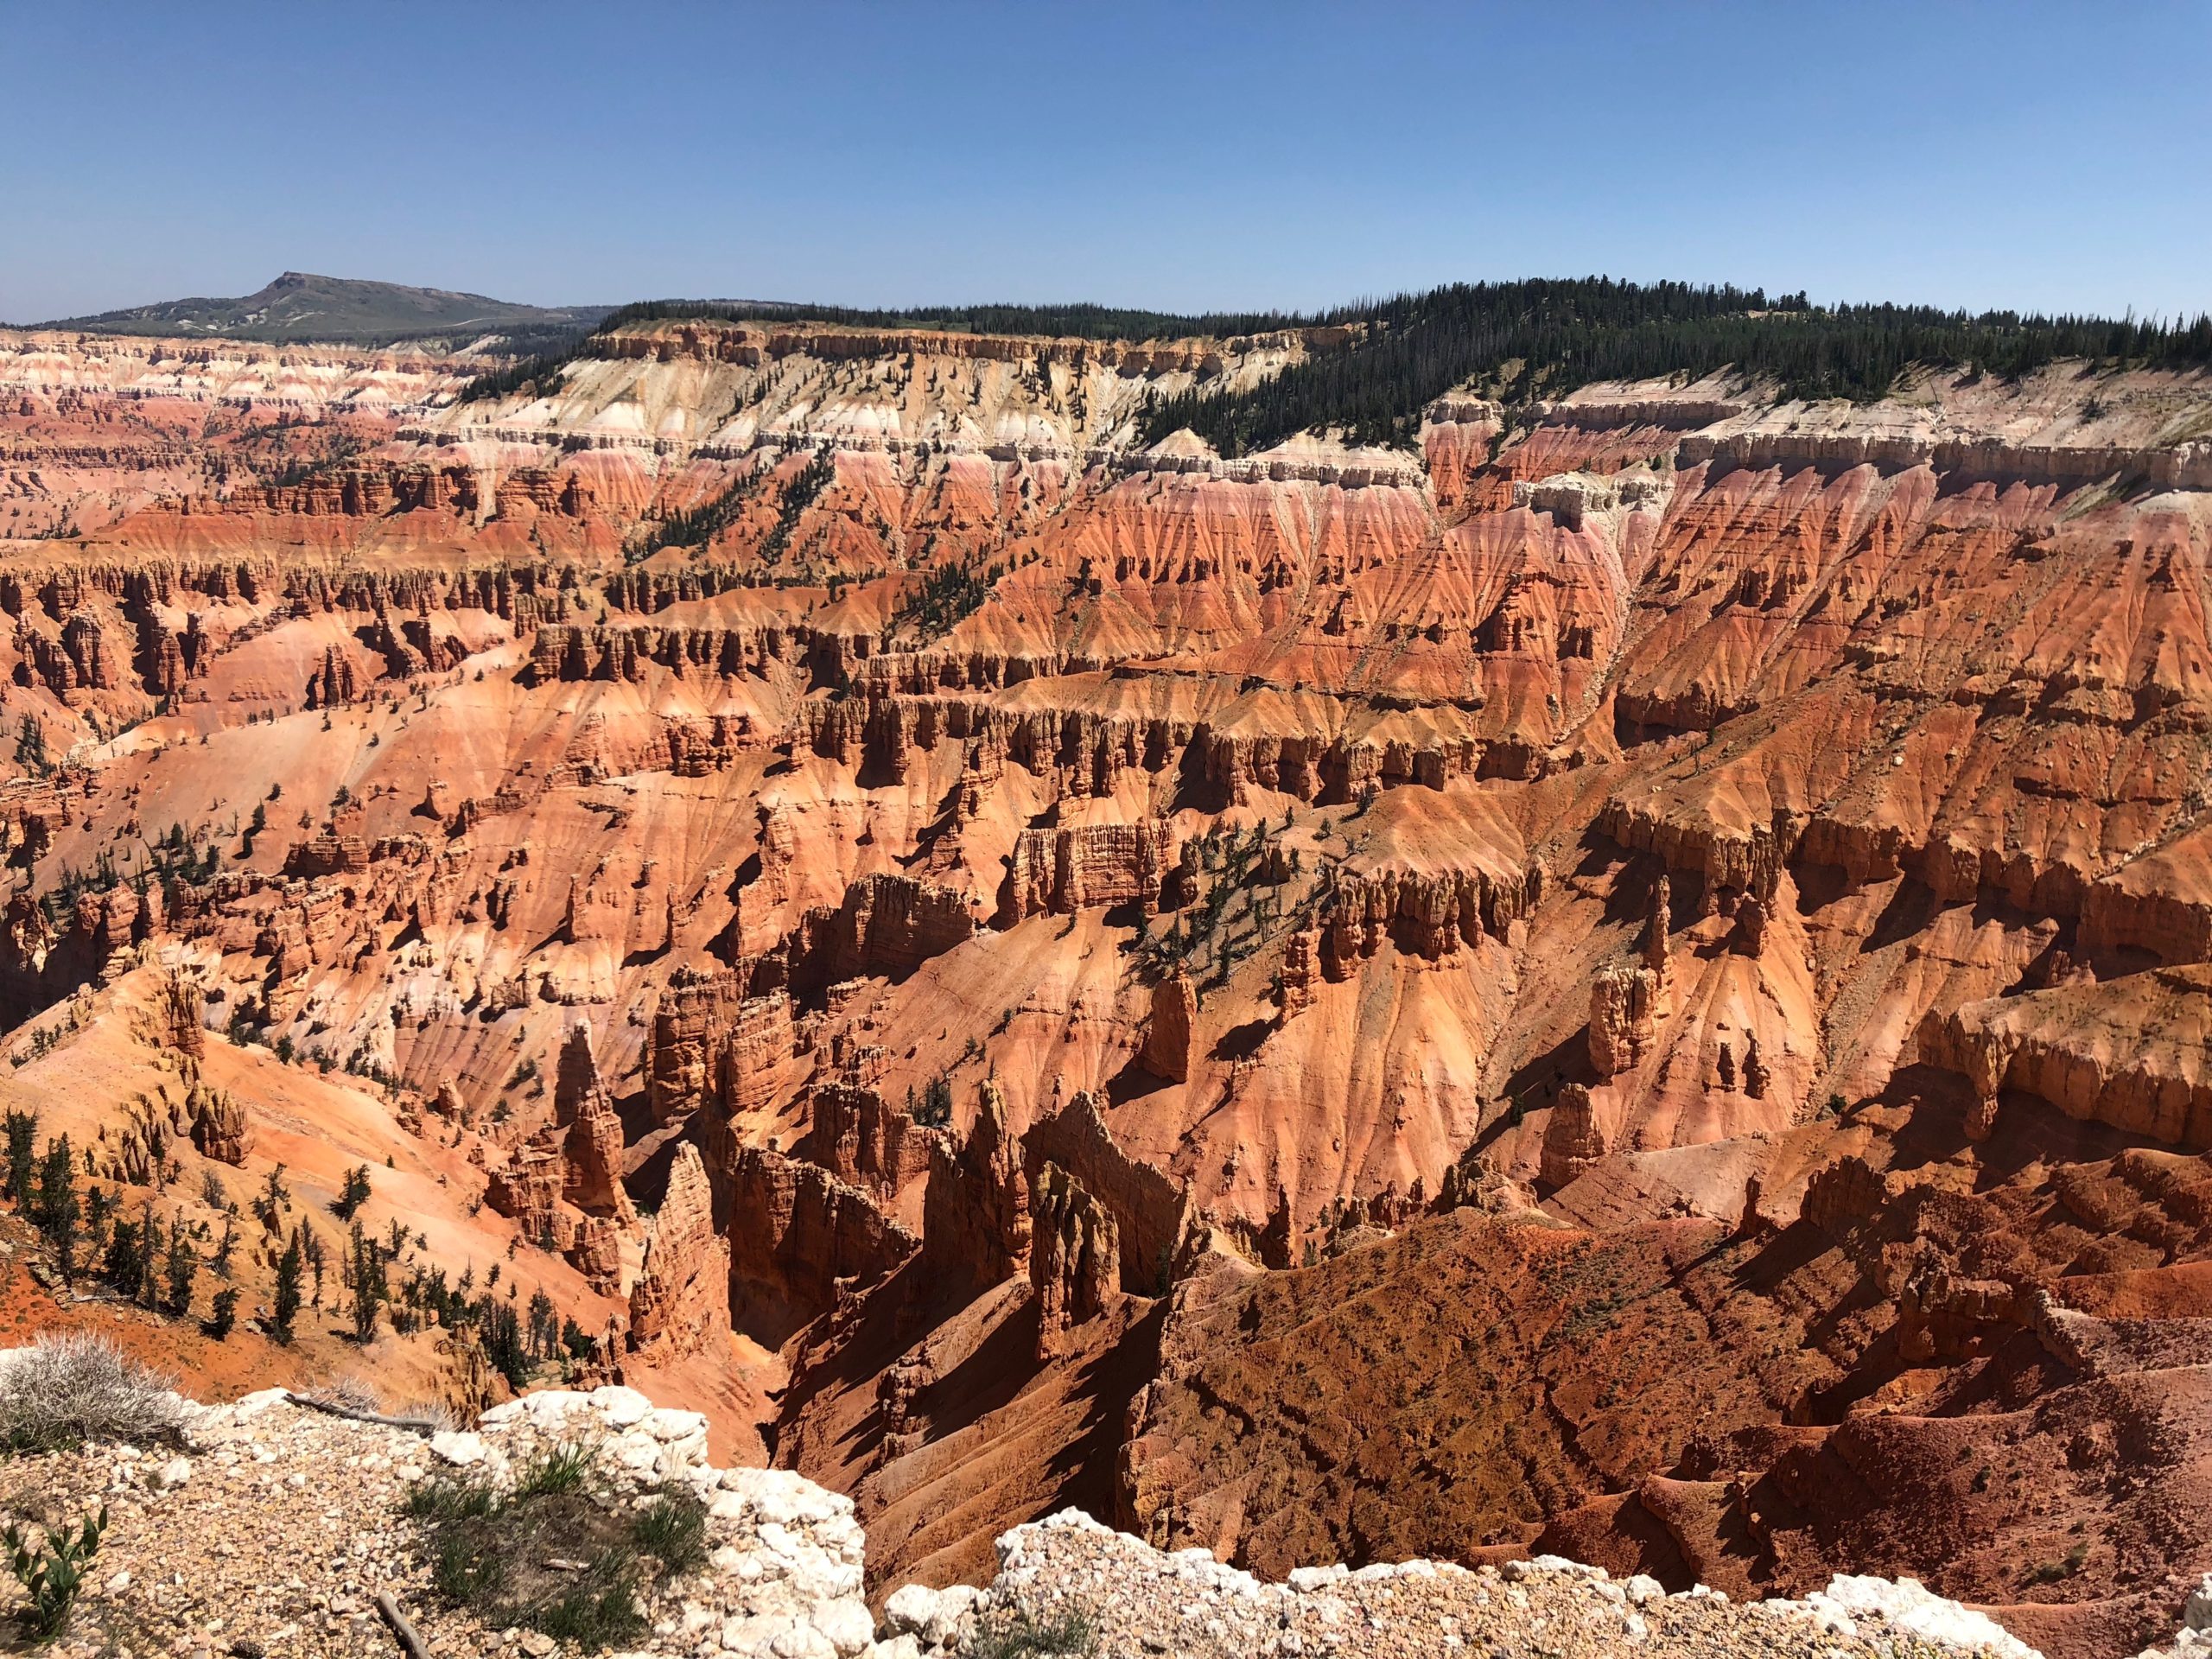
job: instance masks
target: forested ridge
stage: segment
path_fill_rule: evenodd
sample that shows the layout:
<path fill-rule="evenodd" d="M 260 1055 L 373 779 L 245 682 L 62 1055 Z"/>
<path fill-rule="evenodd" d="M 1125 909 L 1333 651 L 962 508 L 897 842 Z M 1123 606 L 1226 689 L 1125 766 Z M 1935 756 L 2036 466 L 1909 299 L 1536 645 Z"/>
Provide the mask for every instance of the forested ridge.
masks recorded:
<path fill-rule="evenodd" d="M 1791 397 L 1878 399 L 1914 365 L 1945 365 L 2010 378 L 2063 358 L 2167 367 L 2200 366 L 2212 360 L 2212 316 L 2183 326 L 2126 319 L 1955 312 L 1891 304 L 1812 308 L 1801 294 L 1770 301 L 1760 291 L 1673 283 L 1639 284 L 1594 279 L 1455 285 L 1353 309 L 1330 318 L 1369 325 L 1357 346 L 1306 359 L 1258 386 L 1221 397 L 1201 388 L 1153 405 L 1138 435 L 1147 443 L 1187 426 L 1229 456 L 1266 448 L 1302 430 L 1330 429 L 1357 443 L 1409 443 L 1429 401 L 1466 384 L 1513 402 L 1561 394 L 1592 381 L 1708 374 L 1725 368 L 1776 381 Z"/>
<path fill-rule="evenodd" d="M 1352 344 L 1311 356 L 1255 386 L 1225 393 L 1205 383 L 1147 408 L 1137 436 L 1147 444 L 1187 426 L 1227 456 L 1262 449 L 1304 430 L 1329 430 L 1357 443 L 1409 444 L 1428 402 L 1463 385 L 1516 402 L 1563 393 L 1595 380 L 1705 375 L 1730 367 L 1803 398 L 1878 399 L 1915 365 L 1952 365 L 2010 378 L 2062 359 L 2154 367 L 2198 367 L 2212 361 L 2212 315 L 2189 322 L 1961 311 L 1891 303 L 1813 307 L 1802 294 L 1770 298 L 1760 289 L 1592 277 L 1455 284 L 1308 315 L 1268 313 L 1179 315 L 1082 304 L 1041 308 L 1001 304 L 892 311 L 817 306 L 675 301 L 643 302 L 611 312 L 594 331 L 479 378 L 462 391 L 464 400 L 553 389 L 564 363 L 592 353 L 594 340 L 628 325 L 670 320 L 822 321 L 846 326 L 1132 340 L 1238 335 L 1282 328 L 1355 324 Z"/>

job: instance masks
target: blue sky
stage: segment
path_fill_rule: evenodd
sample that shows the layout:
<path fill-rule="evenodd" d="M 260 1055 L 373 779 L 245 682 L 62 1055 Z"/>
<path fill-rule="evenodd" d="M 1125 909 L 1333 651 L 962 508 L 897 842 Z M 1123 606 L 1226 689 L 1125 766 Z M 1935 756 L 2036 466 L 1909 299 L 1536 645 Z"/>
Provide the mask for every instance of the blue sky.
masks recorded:
<path fill-rule="evenodd" d="M 1302 308 L 1452 279 L 1589 273 L 1732 281 L 1839 298 L 2176 314 L 2212 308 L 2212 6 L 2199 3 L 1344 5 L 789 3 L 768 7 L 548 3 L 53 4 L 0 5 L 0 317 L 21 321 L 183 296 L 247 293 L 284 268 L 450 287 L 548 303 L 705 294 L 866 304 L 1084 299 L 1179 309 Z"/>

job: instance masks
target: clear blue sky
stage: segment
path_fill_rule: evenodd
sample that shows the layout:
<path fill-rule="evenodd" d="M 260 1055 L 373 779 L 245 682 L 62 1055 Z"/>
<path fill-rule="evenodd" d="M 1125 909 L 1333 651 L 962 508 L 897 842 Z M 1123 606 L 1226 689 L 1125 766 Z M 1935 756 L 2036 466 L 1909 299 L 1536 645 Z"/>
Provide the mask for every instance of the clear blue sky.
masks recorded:
<path fill-rule="evenodd" d="M 765 7 L 531 3 L 11 3 L 0 4 L 0 317 L 22 321 L 184 296 L 248 293 L 284 268 L 448 287 L 546 303 L 709 295 L 875 303 L 1086 299 L 1173 308 L 1303 307 L 1452 279 L 1590 273 L 1735 281 L 1815 297 L 2192 314 L 2212 306 L 2212 5 L 2107 3 L 1417 5 L 793 3 Z"/>

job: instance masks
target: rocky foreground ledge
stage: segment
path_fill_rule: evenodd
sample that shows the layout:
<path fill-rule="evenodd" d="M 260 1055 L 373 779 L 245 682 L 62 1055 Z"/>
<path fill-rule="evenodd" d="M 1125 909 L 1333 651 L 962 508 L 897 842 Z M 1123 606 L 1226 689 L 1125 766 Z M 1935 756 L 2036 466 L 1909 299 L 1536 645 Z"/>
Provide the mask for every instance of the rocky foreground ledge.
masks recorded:
<path fill-rule="evenodd" d="M 706 1536 L 698 1569 L 654 1586 L 634 1654 L 807 1659 L 923 1659 L 924 1655 L 1310 1656 L 1663 1654 L 1948 1659 L 1965 1652 L 2033 1659 L 2031 1651 L 1982 1616 L 1904 1581 L 1842 1578 L 1804 1601 L 1737 1604 L 1703 1588 L 1680 1594 L 1552 1558 L 1478 1570 L 1433 1563 L 1300 1569 L 1287 1584 L 1263 1583 L 1197 1550 L 1165 1554 L 1072 1510 L 1004 1534 L 989 1587 L 897 1588 L 875 1616 L 863 1598 L 864 1539 L 849 1501 L 786 1471 L 714 1468 L 699 1414 L 658 1408 L 634 1389 L 537 1392 L 487 1413 L 474 1430 L 429 1432 L 338 1416 L 275 1389 L 216 1408 L 178 1401 L 178 1445 L 157 1448 L 109 1444 L 0 1459 L 0 1509 L 34 1522 L 59 1524 L 105 1505 L 111 1525 L 73 1618 L 54 1652 L 110 1659 L 285 1659 L 293 1655 L 398 1656 L 397 1628 L 377 1608 L 389 1596 L 430 1656 L 548 1656 L 577 1649 L 532 1630 L 495 1629 L 447 1605 L 435 1590 L 407 1494 L 433 1477 L 506 1480 L 552 1447 L 594 1445 L 597 1500 L 618 1513 L 680 1490 L 704 1503 Z"/>

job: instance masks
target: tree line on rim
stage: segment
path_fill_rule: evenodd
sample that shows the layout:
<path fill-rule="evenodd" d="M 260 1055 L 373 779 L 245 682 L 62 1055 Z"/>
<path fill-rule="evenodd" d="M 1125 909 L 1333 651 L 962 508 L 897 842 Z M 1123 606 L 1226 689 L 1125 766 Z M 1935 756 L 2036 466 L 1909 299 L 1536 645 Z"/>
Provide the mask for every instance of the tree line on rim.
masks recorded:
<path fill-rule="evenodd" d="M 1346 349 L 1317 353 L 1253 387 L 1224 393 L 1204 384 L 1149 404 L 1140 423 L 1139 442 L 1149 444 L 1185 426 L 1230 457 L 1267 448 L 1301 431 L 1331 430 L 1356 443 L 1409 444 L 1427 403 L 1456 387 L 1473 385 L 1513 403 L 1561 394 L 1592 381 L 1707 375 L 1725 369 L 1776 382 L 1789 397 L 1877 400 L 1916 365 L 1959 365 L 1970 372 L 2014 378 L 2056 360 L 2079 359 L 2101 366 L 2200 367 L 2212 361 L 2212 315 L 2190 321 L 1959 311 L 1890 303 L 1813 307 L 1802 293 L 1770 298 L 1761 289 L 1588 277 L 1451 285 L 1311 315 L 1276 313 L 1179 315 L 1094 306 L 983 306 L 893 311 L 710 302 L 651 301 L 621 308 L 563 346 L 480 376 L 461 391 L 462 401 L 553 390 L 566 363 L 593 354 L 595 341 L 628 325 L 665 320 L 789 321 L 1091 339 L 1217 338 L 1279 328 L 1357 324 L 1359 333 Z"/>

